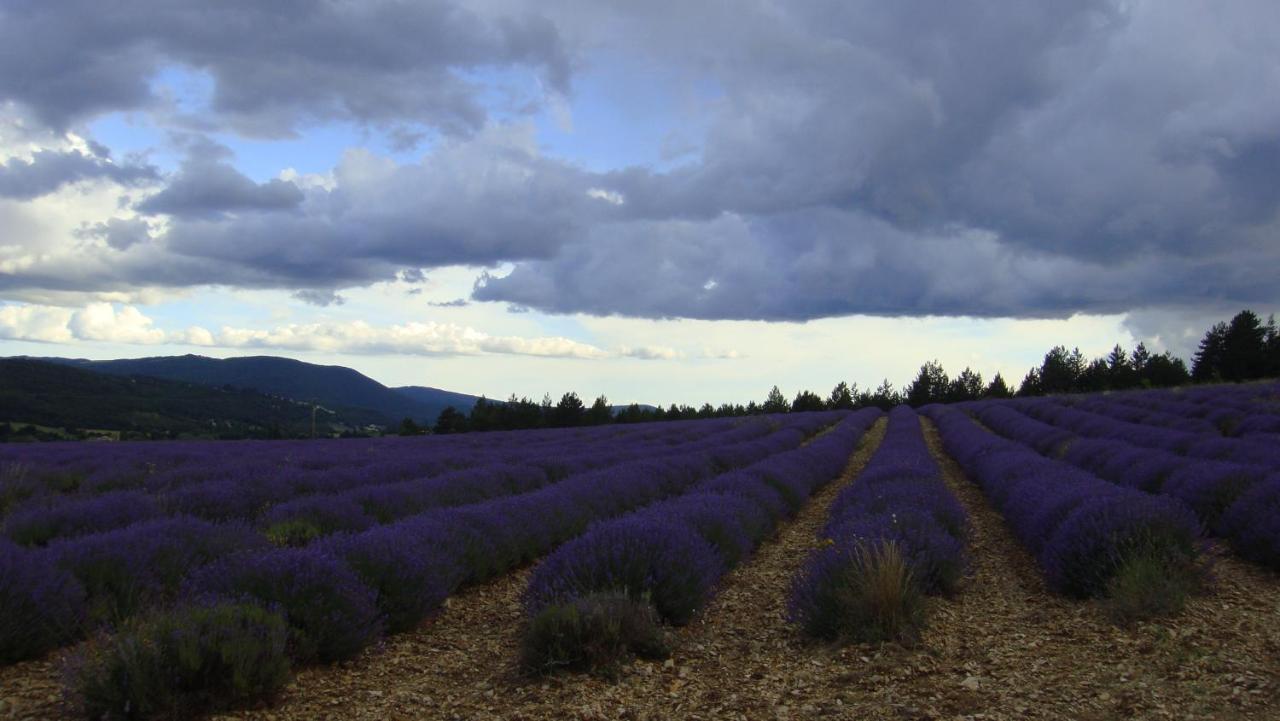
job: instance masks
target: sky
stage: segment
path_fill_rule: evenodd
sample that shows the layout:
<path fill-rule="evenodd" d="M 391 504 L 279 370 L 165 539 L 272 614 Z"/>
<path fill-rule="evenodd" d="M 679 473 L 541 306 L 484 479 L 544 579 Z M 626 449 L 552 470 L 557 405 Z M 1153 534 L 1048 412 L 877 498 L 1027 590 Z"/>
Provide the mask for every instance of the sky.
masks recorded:
<path fill-rule="evenodd" d="M 927 359 L 1016 381 L 1054 345 L 1077 346 L 1090 357 L 1139 342 L 1189 359 L 1207 326 L 1247 307 L 1265 316 L 1280 307 L 1280 7 L 1272 0 L 1205 3 L 1197 0 L 722 2 L 280 0 L 61 2 L 0 0 L 0 354 L 110 358 L 196 353 L 218 357 L 270 354 L 353 367 L 389 385 L 426 385 L 497 397 L 572 391 L 617 402 L 714 404 L 763 399 L 770 387 L 826 392 L 838 382 L 904 385 Z"/>

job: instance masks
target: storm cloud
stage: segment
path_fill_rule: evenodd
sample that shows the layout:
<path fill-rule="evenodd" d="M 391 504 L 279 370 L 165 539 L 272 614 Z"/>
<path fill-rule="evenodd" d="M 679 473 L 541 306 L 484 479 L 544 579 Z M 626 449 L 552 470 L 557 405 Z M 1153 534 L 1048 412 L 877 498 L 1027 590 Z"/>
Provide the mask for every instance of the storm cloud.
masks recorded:
<path fill-rule="evenodd" d="M 326 0 L 191 2 L 136 0 L 105 6 L 92 0 L 52 3 L 5 1 L 0 8 L 0 95 L 29 107 L 46 123 L 64 130 L 77 121 L 106 111 L 157 108 L 166 103 L 151 84 L 156 72 L 176 66 L 208 75 L 214 85 L 209 116 L 199 120 L 265 138 L 291 135 L 302 124 L 335 119 L 394 125 L 421 123 L 453 133 L 470 133 L 483 125 L 488 113 L 463 73 L 477 68 L 527 66 L 539 72 L 549 86 L 565 92 L 569 86 L 570 62 L 553 23 L 527 11 L 486 18 L 459 4 L 444 2 L 330 2 Z"/>
<path fill-rule="evenodd" d="M 28 200 L 54 192 L 63 186 L 85 180 L 104 179 L 128 186 L 159 182 L 159 172 L 153 166 L 129 163 L 118 165 L 105 158 L 86 154 L 75 150 L 63 152 L 48 150 L 36 150 L 29 161 L 14 157 L 0 163 L 0 197 L 21 200 Z"/>
<path fill-rule="evenodd" d="M 289 289 L 317 299 L 428 267 L 515 264 L 512 271 L 482 273 L 471 298 L 552 312 L 666 318 L 802 320 L 851 314 L 1039 317 L 1228 303 L 1271 305 L 1280 296 L 1280 102 L 1280 4 L 1258 0 L 1211 6 L 1188 0 L 943 3 L 907 0 L 824 4 L 538 3 L 536 15 L 495 1 L 476 11 L 435 4 L 223 3 L 199 17 L 179 5 L 136 3 L 98 23 L 38 4 L 15 5 L 0 24 L 0 94 L 59 127 L 110 109 L 159 107 L 147 80 L 168 63 L 198 69 L 213 78 L 210 123 L 246 135 L 282 135 L 328 119 L 354 120 L 387 128 L 395 139 L 422 125 L 443 137 L 415 164 L 352 149 L 325 178 L 250 180 L 226 157 L 191 159 L 136 210 L 165 218 L 164 233 L 150 243 L 115 243 L 66 266 L 31 264 L 0 278 L 0 287 L 107 290 L 120 285 L 187 286 L 205 284 Z M 529 122 L 495 116 L 463 70 L 490 67 L 527 69 L 555 92 L 574 95 L 574 76 L 601 61 L 601 49 L 696 89 L 691 109 L 681 110 L 681 162 L 590 170 L 543 149 Z"/>

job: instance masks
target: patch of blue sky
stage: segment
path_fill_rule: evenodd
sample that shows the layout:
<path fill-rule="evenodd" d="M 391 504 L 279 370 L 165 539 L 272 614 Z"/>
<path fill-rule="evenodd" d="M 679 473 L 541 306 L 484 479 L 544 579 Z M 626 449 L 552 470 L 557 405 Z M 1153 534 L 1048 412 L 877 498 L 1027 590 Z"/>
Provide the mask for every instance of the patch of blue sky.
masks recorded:
<path fill-rule="evenodd" d="M 601 172 L 642 165 L 662 172 L 699 158 L 703 138 L 708 127 L 707 108 L 720 93 L 718 86 L 709 80 L 682 75 L 639 59 L 606 52 L 594 55 L 591 64 L 575 76 L 567 110 L 548 102 L 535 117 L 540 145 L 547 154 L 567 160 L 591 171 Z"/>
<path fill-rule="evenodd" d="M 351 122 L 314 123 L 299 127 L 292 138 L 260 138 L 246 137 L 218 127 L 211 105 L 215 84 L 209 73 L 183 66 L 168 66 L 157 73 L 150 84 L 157 103 L 151 110 L 107 114 L 89 124 L 89 135 L 113 150 L 114 154 L 142 153 L 164 171 L 174 171 L 184 156 L 181 144 L 174 141 L 174 133 L 200 133 L 229 148 L 234 155 L 233 164 L 243 173 L 259 183 L 275 177 L 288 167 L 302 173 L 327 173 L 336 165 L 347 148 L 361 147 L 403 163 L 417 162 L 432 144 L 432 134 L 409 125 L 404 128 L 419 141 L 411 144 L 404 143 L 405 133 L 397 134 Z"/>
<path fill-rule="evenodd" d="M 597 335 L 582 323 L 577 317 L 569 315 L 553 315 L 532 311 L 530 315 L 542 334 L 567 338 L 580 342 L 593 344 L 597 342 Z"/>
<path fill-rule="evenodd" d="M 169 331 L 181 331 L 195 324 L 215 332 L 223 326 L 259 328 L 271 326 L 281 320 L 287 294 L 282 291 L 229 291 L 223 288 L 209 287 L 197 289 L 189 294 L 170 299 L 164 302 L 146 306 L 143 312 L 154 321 L 154 326 Z"/>

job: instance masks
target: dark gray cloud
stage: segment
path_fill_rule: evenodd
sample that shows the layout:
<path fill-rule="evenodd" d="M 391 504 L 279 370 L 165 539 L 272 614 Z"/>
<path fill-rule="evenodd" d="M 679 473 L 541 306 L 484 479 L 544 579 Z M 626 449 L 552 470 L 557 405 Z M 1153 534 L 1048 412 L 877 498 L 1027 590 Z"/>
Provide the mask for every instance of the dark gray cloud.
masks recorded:
<path fill-rule="evenodd" d="M 93 0 L 48 3 L 11 0 L 0 7 L 0 96 L 23 103 L 51 126 L 62 129 L 101 112 L 154 107 L 162 102 L 150 84 L 156 72 L 180 65 L 208 74 L 213 79 L 212 116 L 200 120 L 229 126 L 249 134 L 275 136 L 291 134 L 300 123 L 337 119 L 394 125 L 416 121 L 452 133 L 469 133 L 482 125 L 487 113 L 463 73 L 493 67 L 531 67 L 552 87 L 565 92 L 570 87 L 570 61 L 553 23 L 527 10 L 489 17 L 452 2 L 285 0 L 274 2 L 231 0 L 213 3 L 142 0 L 112 4 L 109 11 Z"/>
<path fill-rule="evenodd" d="M 472 297 L 523 309 L 637 316 L 797 320 L 845 314 L 1035 316 L 1280 302 L 1280 47 L 1270 36 L 1280 22 L 1280 5 L 1268 0 L 1229 3 L 1013 0 L 731 4 L 662 2 L 616 6 L 567 0 L 538 4 L 538 20 L 491 0 L 482 11 L 450 10 L 442 5 L 219 5 L 209 24 L 240 17 L 246 38 L 220 39 L 187 26 L 183 11 L 154 8 L 160 40 L 144 44 L 131 20 L 112 19 L 89 47 L 123 67 L 176 59 L 212 73 L 216 84 L 214 118 L 246 132 L 277 132 L 311 119 L 350 118 L 388 125 L 402 146 L 412 146 L 423 126 L 455 132 L 412 165 L 351 151 L 325 180 L 253 184 L 224 156 L 200 151 L 143 210 L 170 215 L 167 235 L 93 266 L 93 273 L 38 267 L 0 280 L 11 287 L 217 284 L 298 289 L 351 287 L 445 265 L 516 263 L 509 276 L 482 276 Z M 483 123 L 486 110 L 455 68 L 534 66 L 557 88 L 568 88 L 569 58 L 622 58 L 698 89 L 686 127 L 678 128 L 680 166 L 591 172 L 540 153 L 531 130 Z M 0 81 L 0 92 L 40 107 L 47 118 L 80 117 L 100 106 L 95 93 L 39 103 Z M 270 44 L 253 26 L 287 10 L 304 19 Z M 88 70 L 36 53 L 73 87 Z M 421 28 L 438 45 L 409 43 L 391 24 Z M 324 38 L 344 52 L 322 53 L 310 44 Z M 101 90 L 130 98 L 128 82 Z M 24 7 L 23 22 L 44 11 Z"/>
<path fill-rule="evenodd" d="M 322 289 L 304 289 L 293 292 L 292 297 L 308 304 L 323 307 L 334 305 L 340 306 L 346 304 L 346 299 L 332 290 Z"/>
<path fill-rule="evenodd" d="M 801 212 L 756 221 L 728 215 L 709 222 L 686 220 L 624 223 L 602 226 L 588 239 L 567 249 L 552 260 L 521 263 L 506 277 L 483 275 L 472 294 L 476 300 L 505 302 L 556 312 L 583 312 L 648 317 L 796 321 L 858 313 L 889 316 L 936 315 L 1054 317 L 1079 312 L 1112 313 L 1146 305 L 1201 303 L 1228 288 L 1241 303 L 1274 303 L 1276 288 L 1273 269 L 1280 260 L 1280 248 L 1254 258 L 1257 266 L 1214 259 L 1150 257 L 1118 262 L 1081 261 L 1007 246 L 988 233 L 967 231 L 930 235 L 904 231 L 879 218 L 860 213 L 827 210 Z"/>
<path fill-rule="evenodd" d="M 261 211 L 286 210 L 298 206 L 303 200 L 303 193 L 294 183 L 274 178 L 262 184 L 255 183 L 226 162 L 198 159 L 188 161 L 162 191 L 137 204 L 136 209 L 145 214 L 166 214 L 182 217 L 216 217 L 228 211 Z"/>
<path fill-rule="evenodd" d="M 29 162 L 20 158 L 11 158 L 0 163 L 0 197 L 21 200 L 28 200 L 54 192 L 65 185 L 85 180 L 106 179 L 122 184 L 134 186 L 158 182 L 160 178 L 157 169 L 149 165 L 131 162 L 116 164 L 99 151 L 103 149 L 98 145 L 95 155 L 87 155 L 78 151 L 37 150 Z"/>
<path fill-rule="evenodd" d="M 79 237 L 101 238 L 106 241 L 107 245 L 113 249 L 123 251 L 137 244 L 151 240 L 149 224 L 142 218 L 111 218 L 105 222 L 95 224 L 78 232 Z"/>

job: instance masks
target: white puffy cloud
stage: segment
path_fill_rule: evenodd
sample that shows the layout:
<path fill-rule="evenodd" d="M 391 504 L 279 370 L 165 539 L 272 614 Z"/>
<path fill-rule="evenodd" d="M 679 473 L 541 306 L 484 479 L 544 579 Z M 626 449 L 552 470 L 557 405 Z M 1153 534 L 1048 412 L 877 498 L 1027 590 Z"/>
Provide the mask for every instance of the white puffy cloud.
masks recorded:
<path fill-rule="evenodd" d="M 492 335 L 468 326 L 450 323 L 414 322 L 377 326 L 359 320 L 285 324 L 264 329 L 224 326 L 214 332 L 196 324 L 183 330 L 167 331 L 156 327 L 153 321 L 134 306 L 98 302 L 79 309 L 32 305 L 0 305 L 0 338 L 55 343 L 82 341 L 121 344 L 179 344 L 232 349 L 265 349 L 330 353 L 435 356 L 507 355 L 594 360 L 622 357 L 669 359 L 680 357 L 672 348 L 649 347 L 612 352 L 590 344 L 559 336 Z"/>
<path fill-rule="evenodd" d="M 154 327 L 152 321 L 133 306 L 114 306 L 108 302 L 90 303 L 79 310 L 64 307 L 29 305 L 0 305 L 0 336 L 6 339 L 56 343 L 65 343 L 75 341 L 91 341 L 132 344 L 156 344 L 165 342 L 169 337 L 164 331 Z"/>

